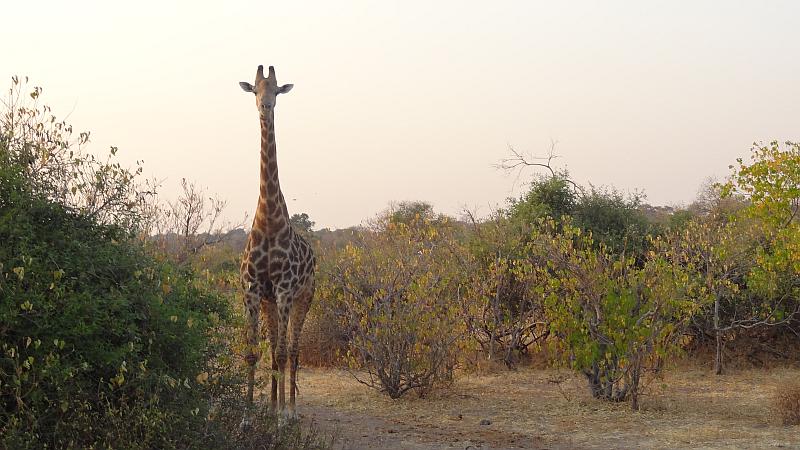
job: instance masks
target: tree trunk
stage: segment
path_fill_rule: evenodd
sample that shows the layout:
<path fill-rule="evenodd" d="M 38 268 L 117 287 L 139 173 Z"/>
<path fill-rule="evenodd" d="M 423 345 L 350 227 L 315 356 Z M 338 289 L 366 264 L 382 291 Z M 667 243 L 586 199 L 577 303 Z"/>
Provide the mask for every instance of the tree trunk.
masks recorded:
<path fill-rule="evenodd" d="M 723 347 L 723 343 L 721 333 L 718 329 L 716 332 L 716 353 L 715 358 L 714 371 L 715 375 L 722 375 L 723 351 L 722 353 Z"/>
<path fill-rule="evenodd" d="M 502 280 L 502 274 L 498 273 L 495 289 L 495 295 L 492 304 L 492 310 L 494 325 L 490 334 L 489 353 L 488 360 L 492 360 L 494 353 L 495 340 L 498 327 L 500 327 L 501 321 L 499 309 L 500 297 L 500 292 Z M 495 260 L 495 267 L 500 267 L 500 256 L 498 255 Z"/>
<path fill-rule="evenodd" d="M 585 370 L 584 375 L 586 376 L 589 389 L 591 394 L 593 398 L 602 398 L 604 394 L 604 390 L 601 384 L 600 378 L 599 369 L 596 363 L 593 363 L 591 370 Z"/>
<path fill-rule="evenodd" d="M 638 394 L 638 389 L 640 380 L 641 366 L 641 362 L 638 357 L 632 370 L 630 388 L 629 393 L 630 391 L 631 407 L 632 411 L 639 411 Z"/>
<path fill-rule="evenodd" d="M 723 346 L 722 332 L 719 326 L 719 312 L 720 304 L 719 297 L 718 294 L 715 298 L 714 313 L 714 324 L 716 344 L 716 352 L 714 364 L 714 371 L 715 375 L 722 375 L 723 356 L 722 352 Z"/>

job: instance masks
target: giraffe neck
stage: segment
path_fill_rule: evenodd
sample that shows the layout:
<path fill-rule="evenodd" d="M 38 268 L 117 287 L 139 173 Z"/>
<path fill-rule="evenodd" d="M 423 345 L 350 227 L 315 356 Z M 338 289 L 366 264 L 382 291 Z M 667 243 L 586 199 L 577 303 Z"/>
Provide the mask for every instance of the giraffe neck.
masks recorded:
<path fill-rule="evenodd" d="M 260 190 L 259 201 L 253 226 L 269 235 L 278 233 L 289 225 L 289 218 L 285 200 L 281 191 L 278 174 L 274 122 L 274 116 L 271 112 L 269 117 L 260 121 L 261 134 L 260 171 Z"/>

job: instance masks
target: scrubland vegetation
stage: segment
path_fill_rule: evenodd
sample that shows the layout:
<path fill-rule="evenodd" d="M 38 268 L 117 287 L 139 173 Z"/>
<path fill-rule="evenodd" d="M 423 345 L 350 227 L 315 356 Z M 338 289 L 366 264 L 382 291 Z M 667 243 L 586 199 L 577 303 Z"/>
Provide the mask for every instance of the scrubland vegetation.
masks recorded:
<path fill-rule="evenodd" d="M 566 365 L 585 375 L 588 387 L 595 397 L 615 402 L 628 401 L 635 410 L 642 379 L 655 376 L 677 356 L 711 348 L 715 373 L 724 372 L 726 352 L 736 344 L 755 346 L 753 352 L 788 357 L 770 345 L 782 346 L 787 353 L 796 344 L 794 330 L 798 308 L 796 193 L 800 148 L 795 144 L 755 146 L 750 163 L 740 162 L 727 182 L 707 185 L 701 199 L 684 210 L 661 210 L 644 205 L 640 197 L 606 189 L 580 189 L 562 172 L 534 179 L 528 192 L 486 220 L 457 220 L 436 214 L 424 203 L 399 203 L 368 227 L 354 230 L 351 241 L 337 249 L 323 247 L 322 295 L 314 313 L 338 318 L 341 326 L 330 339 L 340 341 L 346 361 L 370 375 L 369 384 L 397 397 L 399 386 L 426 380 L 417 391 L 422 394 L 437 383 L 451 380 L 456 366 L 469 370 L 480 359 L 499 360 L 511 370 L 533 353 L 545 354 L 551 363 Z"/>
<path fill-rule="evenodd" d="M 794 361 L 800 305 L 800 227 L 796 218 L 800 195 L 800 144 L 754 144 L 750 159 L 736 161 L 727 180 L 707 185 L 687 208 L 657 208 L 645 204 L 643 195 L 622 193 L 611 187 L 578 186 L 565 171 L 532 172 L 528 191 L 483 219 L 466 212 L 458 219 L 440 214 L 425 202 L 397 203 L 364 225 L 344 230 L 316 230 L 308 214 L 295 214 L 292 222 L 314 243 L 318 257 L 318 293 L 306 323 L 301 364 L 347 368 L 357 381 L 394 399 L 411 394 L 422 397 L 448 389 L 456 379 L 489 369 L 520 384 L 516 371 L 534 360 L 580 374 L 590 395 L 601 402 L 627 403 L 637 411 L 644 388 L 681 359 L 709 360 L 708 377 L 722 374 L 735 357 L 760 365 L 766 358 Z M 237 266 L 246 234 L 235 224 L 219 223 L 225 204 L 185 180 L 182 194 L 171 203 L 158 198 L 156 186 L 115 162 L 115 148 L 105 161 L 82 151 L 90 135 L 78 134 L 37 103 L 41 92 L 14 79 L 0 123 L 0 384 L 0 447 L 15 448 L 318 448 L 327 444 L 295 423 L 281 428 L 263 408 L 248 412 L 243 401 L 243 340 Z M 799 421 L 798 386 L 787 384 L 770 403 L 788 425 Z M 239 423 L 247 412 L 257 417 L 249 434 L 240 434 Z"/>
<path fill-rule="evenodd" d="M 107 159 L 98 159 L 82 149 L 89 139 L 87 132 L 76 135 L 68 124 L 55 118 L 47 107 L 39 105 L 40 88 L 29 91 L 24 81 L 15 78 L 6 96 L 0 123 L 0 418 L 0 448 L 323 448 L 327 445 L 293 425 L 282 427 L 264 410 L 247 411 L 241 393 L 244 384 L 241 353 L 240 324 L 232 250 L 214 249 L 212 262 L 197 252 L 218 238 L 214 233 L 198 236 L 201 225 L 210 227 L 221 206 L 195 194 L 196 188 L 186 183 L 183 196 L 173 203 L 163 202 L 155 194 L 154 186 L 141 180 L 141 169 L 129 170 L 117 164 L 113 147 Z M 247 435 L 239 433 L 239 424 L 246 413 L 257 419 Z M 153 237 L 153 229 L 163 232 Z"/>

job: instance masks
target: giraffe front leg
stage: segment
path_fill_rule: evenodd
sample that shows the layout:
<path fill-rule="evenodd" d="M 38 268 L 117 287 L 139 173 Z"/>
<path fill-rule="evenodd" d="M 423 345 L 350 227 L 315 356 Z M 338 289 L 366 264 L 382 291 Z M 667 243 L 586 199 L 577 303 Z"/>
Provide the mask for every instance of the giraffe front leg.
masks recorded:
<path fill-rule="evenodd" d="M 270 397 L 271 405 L 271 409 L 274 413 L 277 407 L 278 367 L 275 350 L 278 343 L 277 334 L 278 336 L 277 317 L 277 307 L 274 299 L 265 298 L 262 302 L 262 313 L 266 320 L 270 346 L 271 362 L 271 371 L 270 375 L 271 385 L 271 393 Z"/>
<path fill-rule="evenodd" d="M 251 406 L 253 402 L 253 393 L 255 381 L 255 377 L 256 363 L 258 359 L 259 316 L 259 303 L 260 299 L 256 292 L 249 289 L 244 298 L 247 320 L 246 336 L 247 352 L 245 359 L 249 366 L 248 371 L 247 402 Z"/>

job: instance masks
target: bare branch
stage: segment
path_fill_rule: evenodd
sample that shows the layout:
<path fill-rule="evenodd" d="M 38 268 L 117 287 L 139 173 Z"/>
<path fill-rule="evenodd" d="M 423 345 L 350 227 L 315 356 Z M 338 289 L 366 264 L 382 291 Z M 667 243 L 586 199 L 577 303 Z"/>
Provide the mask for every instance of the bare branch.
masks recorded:
<path fill-rule="evenodd" d="M 547 170 L 552 178 L 560 177 L 566 182 L 572 185 L 576 192 L 581 195 L 585 195 L 584 189 L 574 181 L 568 177 L 566 171 L 559 173 L 553 165 L 553 161 L 560 157 L 555 152 L 555 147 L 558 141 L 551 141 L 547 155 L 542 157 L 532 156 L 527 156 L 518 151 L 511 145 L 507 146 L 511 156 L 501 159 L 499 163 L 494 165 L 495 168 L 503 170 L 508 173 L 517 173 L 513 184 L 516 186 L 523 171 L 528 168 L 542 168 Z"/>

